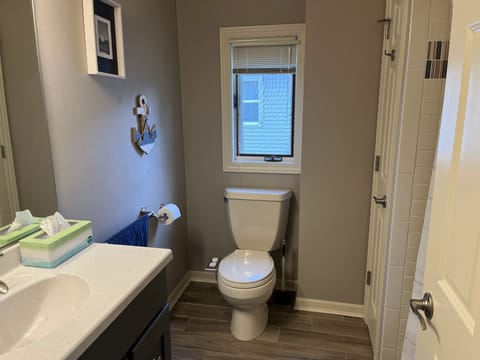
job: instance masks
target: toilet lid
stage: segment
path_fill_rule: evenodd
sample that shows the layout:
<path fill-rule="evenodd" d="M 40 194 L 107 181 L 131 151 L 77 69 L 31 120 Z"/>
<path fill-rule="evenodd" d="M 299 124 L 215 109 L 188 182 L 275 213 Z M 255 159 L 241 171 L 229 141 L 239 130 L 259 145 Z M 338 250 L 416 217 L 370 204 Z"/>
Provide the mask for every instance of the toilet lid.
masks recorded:
<path fill-rule="evenodd" d="M 268 252 L 263 251 L 243 250 L 235 250 L 234 252 L 224 258 L 220 263 L 218 273 L 220 276 L 228 282 L 238 285 L 257 286 L 257 283 L 261 282 L 270 278 L 274 268 L 274 263 Z"/>

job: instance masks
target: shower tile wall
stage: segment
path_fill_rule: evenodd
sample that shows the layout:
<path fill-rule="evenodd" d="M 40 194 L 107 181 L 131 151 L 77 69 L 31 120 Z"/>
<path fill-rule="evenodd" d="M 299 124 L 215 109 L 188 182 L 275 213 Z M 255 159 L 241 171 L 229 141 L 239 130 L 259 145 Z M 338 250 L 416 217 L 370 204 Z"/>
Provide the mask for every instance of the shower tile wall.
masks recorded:
<path fill-rule="evenodd" d="M 407 61 L 406 88 L 404 99 L 404 111 L 401 122 L 397 179 L 394 196 L 393 217 L 390 246 L 388 256 L 386 292 L 386 306 L 384 312 L 382 355 L 382 360 L 393 360 L 400 359 L 413 284 L 418 249 L 435 153 L 442 108 L 448 53 L 451 5 L 450 0 L 413 0 L 412 7 L 411 39 Z"/>

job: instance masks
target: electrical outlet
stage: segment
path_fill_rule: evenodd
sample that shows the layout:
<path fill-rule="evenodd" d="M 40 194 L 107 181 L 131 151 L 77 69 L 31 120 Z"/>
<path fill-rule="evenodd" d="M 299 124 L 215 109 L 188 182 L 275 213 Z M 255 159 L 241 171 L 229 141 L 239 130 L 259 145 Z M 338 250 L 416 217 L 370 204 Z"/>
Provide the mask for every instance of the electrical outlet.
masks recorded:
<path fill-rule="evenodd" d="M 219 258 L 217 257 L 212 257 L 209 261 L 207 265 L 204 270 L 206 271 L 210 271 L 215 272 L 218 270 L 219 260 Z"/>

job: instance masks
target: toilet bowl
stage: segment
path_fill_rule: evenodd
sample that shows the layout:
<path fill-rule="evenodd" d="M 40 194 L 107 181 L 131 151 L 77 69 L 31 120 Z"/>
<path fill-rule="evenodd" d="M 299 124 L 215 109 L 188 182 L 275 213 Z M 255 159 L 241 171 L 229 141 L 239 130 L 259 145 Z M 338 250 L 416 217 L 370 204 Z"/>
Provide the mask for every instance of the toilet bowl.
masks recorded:
<path fill-rule="evenodd" d="M 267 252 L 244 250 L 236 250 L 221 261 L 217 275 L 217 281 L 219 290 L 225 299 L 233 307 L 231 325 L 231 331 L 235 338 L 244 341 L 252 340 L 262 334 L 266 326 L 268 319 L 268 308 L 266 304 L 272 293 L 275 286 L 276 276 L 273 260 Z"/>
<path fill-rule="evenodd" d="M 218 289 L 225 299 L 232 307 L 231 331 L 234 337 L 245 342 L 254 339 L 262 334 L 268 321 L 268 311 L 267 302 L 273 291 L 276 281 L 276 273 L 274 263 L 268 252 L 279 248 L 285 233 L 289 202 L 291 194 L 289 190 L 253 189 L 226 188 L 224 197 L 227 201 L 230 227 L 235 241 L 239 248 L 221 260 L 217 274 Z"/>

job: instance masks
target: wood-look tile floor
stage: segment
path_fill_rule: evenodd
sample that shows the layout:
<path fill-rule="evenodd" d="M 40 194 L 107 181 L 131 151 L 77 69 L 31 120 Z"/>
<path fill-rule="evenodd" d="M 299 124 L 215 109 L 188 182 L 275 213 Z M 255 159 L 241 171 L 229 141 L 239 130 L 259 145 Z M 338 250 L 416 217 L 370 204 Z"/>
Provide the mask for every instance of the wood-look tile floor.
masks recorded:
<path fill-rule="evenodd" d="M 350 317 L 293 310 L 293 305 L 280 305 L 271 300 L 269 304 L 269 321 L 265 332 L 258 338 L 252 341 L 244 342 L 236 340 L 230 333 L 230 320 L 232 311 L 230 305 L 224 301 L 215 284 L 200 283 L 192 282 L 172 311 L 171 322 L 172 357 L 181 360 L 211 360 L 250 359 L 254 360 L 267 359 L 283 360 L 302 359 L 339 359 L 362 360 L 373 359 L 372 351 L 367 328 L 363 320 Z"/>

